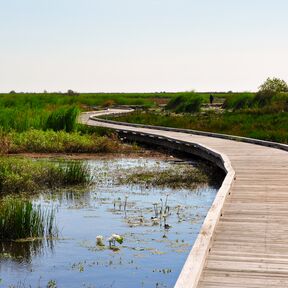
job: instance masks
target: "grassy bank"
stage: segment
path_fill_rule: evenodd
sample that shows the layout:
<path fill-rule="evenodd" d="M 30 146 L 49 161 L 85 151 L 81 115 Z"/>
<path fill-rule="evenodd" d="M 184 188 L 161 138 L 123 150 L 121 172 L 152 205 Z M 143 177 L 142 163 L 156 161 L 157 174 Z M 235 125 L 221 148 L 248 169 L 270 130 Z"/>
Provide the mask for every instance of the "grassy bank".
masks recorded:
<path fill-rule="evenodd" d="M 60 131 L 56 132 L 51 130 L 45 131 L 32 129 L 21 133 L 13 132 L 0 132 L 0 153 L 2 154 L 31 152 L 42 153 L 103 153 L 136 151 L 135 147 L 124 145 L 114 136 L 106 137 L 108 136 L 99 136 L 95 134 L 82 134 L 79 132 L 74 132 L 68 133 L 64 131 Z"/>
<path fill-rule="evenodd" d="M 109 119 L 115 119 L 120 121 L 144 124 L 197 130 L 234 135 L 284 143 L 288 143 L 288 93 L 268 91 L 260 91 L 257 93 L 248 93 L 226 94 L 222 107 L 217 110 L 209 109 L 200 109 L 199 103 L 204 100 L 200 94 L 190 94 L 190 96 L 178 96 L 169 102 L 165 110 L 151 111 L 137 111 L 133 113 L 115 117 L 106 117 Z"/>
<path fill-rule="evenodd" d="M 224 110 L 215 112 L 211 111 L 201 112 L 201 104 L 209 103 L 210 93 L 181 92 L 177 93 L 91 93 L 84 94 L 46 93 L 35 94 L 31 93 L 19 94 L 0 94 L 0 123 L 1 131 L 0 140 L 2 153 L 26 152 L 69 152 L 82 152 L 89 153 L 119 151 L 127 148 L 120 145 L 116 138 L 111 138 L 110 132 L 107 139 L 96 137 L 108 133 L 97 129 L 84 128 L 76 123 L 77 116 L 80 110 L 91 108 L 99 105 L 108 106 L 113 104 L 130 105 L 141 105 L 147 107 L 154 107 L 159 104 L 168 103 L 167 108 L 159 113 L 146 110 L 146 112 L 138 112 L 116 118 L 122 121 L 199 130 L 229 134 L 285 143 L 288 143 L 288 134 L 287 130 L 288 124 L 287 116 L 288 106 L 287 93 L 272 93 L 264 91 L 260 93 L 213 93 L 215 103 L 223 103 Z M 56 131 L 58 135 L 54 134 L 50 130 Z M 63 131 L 70 132 L 65 136 Z"/>
<path fill-rule="evenodd" d="M 87 166 L 82 161 L 73 161 L 60 163 L 43 161 L 35 161 L 30 159 L 15 157 L 0 157 L 0 195 L 11 193 L 15 193 L 30 192 L 28 193 L 38 192 L 42 190 L 50 188 L 65 187 L 71 185 L 86 185 L 90 183 L 91 179 Z"/>
<path fill-rule="evenodd" d="M 22 94 L 12 95 L 9 94 L 4 97 L 4 101 L 0 96 L 0 154 L 29 152 L 42 153 L 102 153 L 135 151 L 135 147 L 123 145 L 113 134 L 106 129 L 96 128 L 89 128 L 77 123 L 77 120 L 80 110 L 77 106 L 61 106 L 59 103 L 67 103 L 60 101 L 70 96 L 58 95 L 60 99 L 57 98 L 60 102 L 54 107 L 48 105 L 53 102 L 53 98 L 39 94 L 31 95 Z"/>
<path fill-rule="evenodd" d="M 162 126 L 198 130 L 218 133 L 235 135 L 252 138 L 283 143 L 288 143 L 288 112 L 272 113 L 265 113 L 249 111 L 238 111 L 236 112 L 225 112 L 220 114 L 211 112 L 191 115 L 187 114 L 176 115 L 171 113 L 141 112 L 135 112 L 130 114 L 120 116 L 115 118 L 109 116 L 109 119 L 127 122 L 144 124 Z"/>

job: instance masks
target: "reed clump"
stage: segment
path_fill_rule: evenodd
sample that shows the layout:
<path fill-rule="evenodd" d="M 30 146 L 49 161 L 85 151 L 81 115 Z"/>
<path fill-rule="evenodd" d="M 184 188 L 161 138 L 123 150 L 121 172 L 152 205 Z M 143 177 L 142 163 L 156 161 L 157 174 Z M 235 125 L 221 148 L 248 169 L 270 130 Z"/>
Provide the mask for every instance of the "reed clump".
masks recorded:
<path fill-rule="evenodd" d="M 0 201 L 0 240 L 14 240 L 28 238 L 34 238 L 53 237 L 57 236 L 58 232 L 57 227 L 55 223 L 55 209 L 44 209 L 39 205 L 35 205 L 29 200 L 11 197 L 6 197 Z"/>
<path fill-rule="evenodd" d="M 46 122 L 45 128 L 57 131 L 63 130 L 67 132 L 71 132 L 76 130 L 77 122 L 77 118 L 79 114 L 80 110 L 76 107 L 73 107 L 69 108 L 60 108 L 52 112 L 49 116 Z"/>
<path fill-rule="evenodd" d="M 168 103 L 166 107 L 167 110 L 171 110 L 176 112 L 177 113 L 193 113 L 200 112 L 203 100 L 202 96 L 193 92 L 189 93 L 188 93 L 177 95 L 178 96 L 172 98 Z"/>

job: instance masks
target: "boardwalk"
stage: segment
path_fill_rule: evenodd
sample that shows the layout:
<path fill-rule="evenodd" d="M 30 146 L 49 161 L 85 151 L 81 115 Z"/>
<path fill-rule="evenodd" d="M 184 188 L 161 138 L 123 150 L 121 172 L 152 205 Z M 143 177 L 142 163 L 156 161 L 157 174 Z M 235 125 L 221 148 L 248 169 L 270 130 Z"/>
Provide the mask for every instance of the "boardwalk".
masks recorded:
<path fill-rule="evenodd" d="M 106 126 L 114 129 L 140 132 L 155 135 L 172 138 L 179 141 L 185 141 L 200 144 L 220 153 L 227 155 L 236 174 L 236 178 L 233 182 L 231 193 L 227 198 L 222 211 L 222 215 L 216 227 L 211 248 L 205 260 L 204 268 L 201 272 L 200 280 L 196 286 L 200 288 L 224 287 L 288 287 L 288 153 L 281 150 L 247 143 L 190 134 L 153 129 L 129 127 L 104 123 L 88 120 L 88 114 L 82 117 L 82 121 L 90 125 Z M 176 287 L 195 287 L 184 284 Z"/>

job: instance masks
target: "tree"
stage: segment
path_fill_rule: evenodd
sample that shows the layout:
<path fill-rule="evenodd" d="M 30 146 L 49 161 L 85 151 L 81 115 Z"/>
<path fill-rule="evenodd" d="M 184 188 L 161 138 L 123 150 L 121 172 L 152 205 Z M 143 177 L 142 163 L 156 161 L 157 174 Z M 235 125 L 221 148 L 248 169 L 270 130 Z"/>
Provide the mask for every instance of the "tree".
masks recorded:
<path fill-rule="evenodd" d="M 70 96 L 78 96 L 79 94 L 79 93 L 74 91 L 70 89 L 67 91 L 67 95 Z"/>
<path fill-rule="evenodd" d="M 269 91 L 278 93 L 279 92 L 288 92 L 288 87 L 287 83 L 283 80 L 278 78 L 267 78 L 267 80 L 260 86 L 259 87 L 259 91 Z"/>

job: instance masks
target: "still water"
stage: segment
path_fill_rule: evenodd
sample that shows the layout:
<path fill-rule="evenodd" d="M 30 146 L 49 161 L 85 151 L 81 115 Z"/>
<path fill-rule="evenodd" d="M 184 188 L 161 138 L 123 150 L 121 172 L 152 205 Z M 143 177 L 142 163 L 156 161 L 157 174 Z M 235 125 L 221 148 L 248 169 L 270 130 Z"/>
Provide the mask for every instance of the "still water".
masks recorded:
<path fill-rule="evenodd" d="M 158 287 L 173 287 L 217 192 L 218 187 L 203 185 L 194 190 L 147 187 L 135 185 L 118 185 L 116 179 L 123 174 L 141 170 L 158 171 L 173 168 L 177 169 L 177 165 L 192 165 L 181 161 L 138 158 L 131 159 L 91 160 L 87 161 L 96 183 L 86 191 L 68 190 L 60 192 L 50 192 L 35 198 L 35 203 L 41 203 L 42 207 L 54 207 L 56 211 L 56 220 L 59 231 L 58 239 L 16 243 L 0 243 L 0 287 L 67 287 L 71 288 L 88 287 L 121 287 L 125 288 Z M 158 210 L 166 201 L 170 211 L 165 223 L 152 221 L 151 217 L 155 217 L 155 202 Z M 114 233 L 124 236 L 124 242 L 116 245 L 120 250 L 110 250 L 107 240 Z M 106 246 L 100 247 L 96 245 L 96 235 L 102 235 Z"/>

